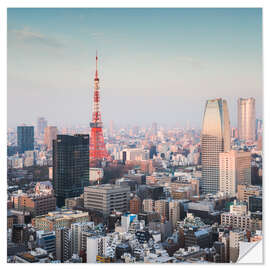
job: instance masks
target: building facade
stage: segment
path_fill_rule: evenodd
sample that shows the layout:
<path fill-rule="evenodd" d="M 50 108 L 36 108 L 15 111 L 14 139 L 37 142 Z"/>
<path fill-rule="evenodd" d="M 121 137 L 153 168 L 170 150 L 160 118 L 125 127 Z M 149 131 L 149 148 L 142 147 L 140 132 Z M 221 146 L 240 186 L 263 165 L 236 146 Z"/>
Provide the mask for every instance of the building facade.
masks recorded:
<path fill-rule="evenodd" d="M 47 150 L 52 150 L 53 144 L 53 140 L 56 140 L 58 132 L 58 130 L 56 126 L 47 126 L 44 130 L 44 143 L 47 147 Z"/>
<path fill-rule="evenodd" d="M 219 162 L 220 170 L 219 181 L 219 185 L 220 191 L 228 195 L 232 196 L 236 196 L 237 190 L 237 186 L 240 184 L 251 184 L 251 153 L 242 151 L 241 152 L 234 150 L 229 151 L 231 152 L 223 152 L 219 154 Z"/>
<path fill-rule="evenodd" d="M 56 140 L 53 140 L 53 185 L 57 202 L 56 202 L 58 207 L 61 207 L 65 205 L 65 198 L 77 197 L 81 195 L 84 191 L 84 187 L 89 185 L 89 135 L 79 134 L 74 136 L 64 135 L 58 135 Z"/>
<path fill-rule="evenodd" d="M 122 212 L 126 212 L 128 210 L 128 206 L 130 193 L 130 187 L 125 186 L 123 187 L 117 185 L 106 184 L 102 185 L 92 186 L 85 187 L 84 192 L 84 208 L 98 211 L 105 215 L 108 215 L 114 211 L 114 210 Z"/>
<path fill-rule="evenodd" d="M 230 150 L 230 125 L 229 114 L 226 100 L 218 98 L 220 99 L 207 100 L 204 113 L 201 141 L 202 169 L 202 180 L 201 185 L 203 193 L 217 193 L 219 190 L 219 153 L 226 152 Z"/>
<path fill-rule="evenodd" d="M 239 98 L 238 101 L 238 128 L 239 140 L 242 141 L 255 141 L 256 137 L 256 118 L 255 103 L 255 99 L 253 98 Z"/>
<path fill-rule="evenodd" d="M 30 150 L 34 150 L 34 127 L 32 126 L 18 126 L 17 129 L 17 142 L 19 153 L 24 153 L 24 151 Z"/>

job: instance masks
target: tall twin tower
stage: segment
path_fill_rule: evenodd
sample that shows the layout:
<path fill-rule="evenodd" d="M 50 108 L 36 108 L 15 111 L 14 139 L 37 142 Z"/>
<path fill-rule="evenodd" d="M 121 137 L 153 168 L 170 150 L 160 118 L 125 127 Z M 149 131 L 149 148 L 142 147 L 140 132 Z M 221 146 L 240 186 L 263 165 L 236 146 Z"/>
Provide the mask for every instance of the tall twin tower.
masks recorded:
<path fill-rule="evenodd" d="M 89 159 L 89 165 L 91 168 L 95 167 L 99 167 L 102 160 L 105 160 L 109 158 L 109 155 L 106 149 L 106 147 L 104 141 L 102 125 L 100 107 L 100 100 L 99 85 L 98 70 L 97 66 L 98 62 L 98 57 L 96 53 L 96 69 L 94 81 L 94 89 L 93 104 L 92 121 L 90 122 L 91 132 L 90 136 Z"/>

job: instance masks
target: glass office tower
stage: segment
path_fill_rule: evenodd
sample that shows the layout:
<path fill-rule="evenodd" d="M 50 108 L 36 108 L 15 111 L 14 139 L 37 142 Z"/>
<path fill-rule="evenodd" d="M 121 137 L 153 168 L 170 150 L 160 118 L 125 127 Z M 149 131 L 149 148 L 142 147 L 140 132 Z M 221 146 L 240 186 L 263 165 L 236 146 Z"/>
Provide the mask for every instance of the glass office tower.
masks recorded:
<path fill-rule="evenodd" d="M 53 185 L 56 198 L 56 202 L 58 207 L 64 206 L 66 198 L 76 197 L 81 195 L 84 191 L 84 187 L 89 185 L 89 135 L 85 134 L 77 134 L 73 136 L 67 135 L 57 135 L 57 139 L 53 141 Z"/>
<path fill-rule="evenodd" d="M 203 124 L 201 138 L 202 171 L 202 178 L 201 187 L 203 193 L 211 193 L 216 194 L 219 190 L 219 153 L 224 152 L 230 151 L 230 124 L 228 108 L 226 100 L 219 98 L 220 99 L 207 100 L 204 113 Z"/>
<path fill-rule="evenodd" d="M 32 126 L 18 126 L 17 129 L 17 141 L 18 149 L 19 153 L 24 153 L 24 151 L 27 151 L 34 150 L 34 127 Z"/>

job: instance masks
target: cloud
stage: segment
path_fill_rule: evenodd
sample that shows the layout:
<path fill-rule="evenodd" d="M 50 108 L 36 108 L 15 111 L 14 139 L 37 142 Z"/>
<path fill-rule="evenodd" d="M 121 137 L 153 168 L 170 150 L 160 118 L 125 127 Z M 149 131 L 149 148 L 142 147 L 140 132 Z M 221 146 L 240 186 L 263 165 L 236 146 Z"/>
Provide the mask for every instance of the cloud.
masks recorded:
<path fill-rule="evenodd" d="M 26 42 L 36 42 L 49 47 L 57 48 L 64 47 L 64 44 L 58 40 L 57 39 L 46 36 L 40 33 L 31 31 L 29 28 L 25 27 L 23 29 L 19 30 L 12 30 L 12 32 L 18 40 L 22 40 Z"/>

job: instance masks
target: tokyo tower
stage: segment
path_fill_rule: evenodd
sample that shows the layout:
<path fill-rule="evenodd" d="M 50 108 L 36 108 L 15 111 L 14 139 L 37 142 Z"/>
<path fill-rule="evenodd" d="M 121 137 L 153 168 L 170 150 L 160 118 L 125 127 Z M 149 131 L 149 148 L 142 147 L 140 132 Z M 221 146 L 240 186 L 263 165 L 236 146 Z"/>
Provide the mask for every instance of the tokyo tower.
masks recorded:
<path fill-rule="evenodd" d="M 109 158 L 109 155 L 107 151 L 105 146 L 103 134 L 101 117 L 100 108 L 99 82 L 98 73 L 97 62 L 98 64 L 98 57 L 96 53 L 96 71 L 94 81 L 93 111 L 92 116 L 92 120 L 90 123 L 91 131 L 90 138 L 89 157 L 90 167 L 96 167 L 100 166 L 101 161 Z"/>

